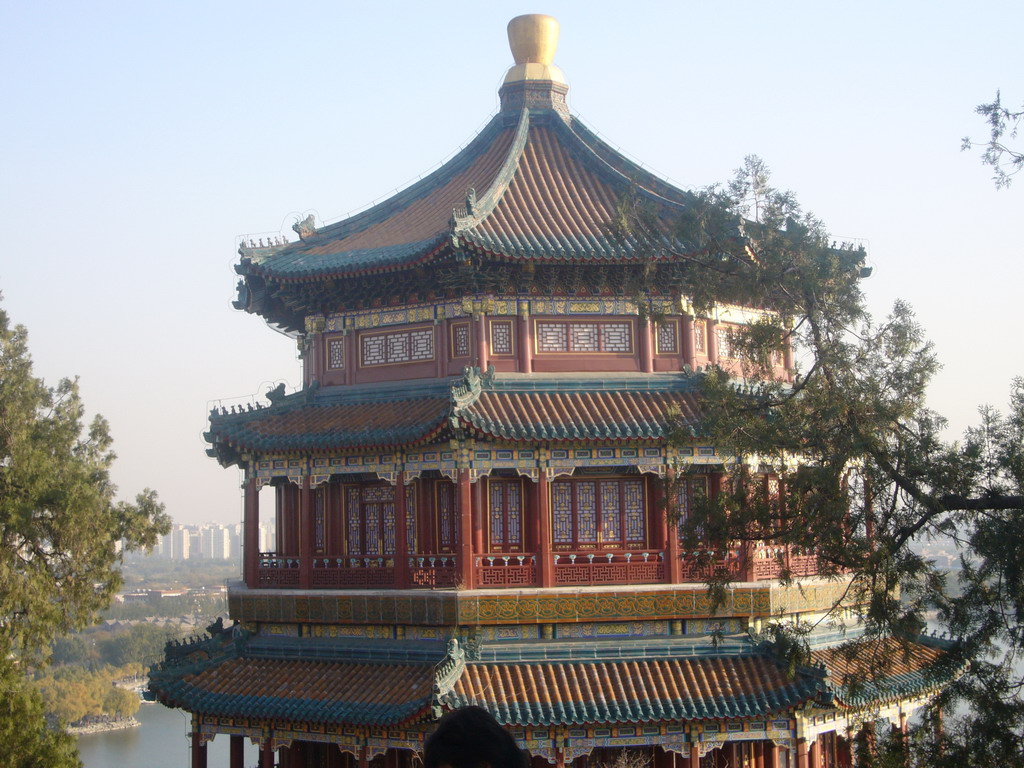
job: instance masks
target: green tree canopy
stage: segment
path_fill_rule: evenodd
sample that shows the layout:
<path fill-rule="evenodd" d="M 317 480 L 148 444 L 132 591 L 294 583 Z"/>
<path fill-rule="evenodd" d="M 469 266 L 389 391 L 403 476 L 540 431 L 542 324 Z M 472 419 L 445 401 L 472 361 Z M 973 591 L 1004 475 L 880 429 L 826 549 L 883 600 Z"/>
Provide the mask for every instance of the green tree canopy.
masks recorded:
<path fill-rule="evenodd" d="M 731 341 L 740 371 L 713 367 L 701 372 L 705 432 L 721 450 L 745 459 L 731 468 L 731 491 L 695 503 L 681 529 L 690 542 L 770 540 L 817 552 L 823 572 L 854 576 L 848 595 L 861 606 L 864 631 L 859 655 L 883 675 L 888 661 L 869 647 L 888 635 L 913 636 L 925 627 L 924 612 L 935 609 L 957 644 L 947 663 L 970 668 L 939 702 L 969 701 L 967 718 L 946 728 L 941 745 L 930 735 L 913 758 L 923 765 L 1024 764 L 1024 714 L 1019 695 L 1024 680 L 1014 667 L 1024 642 L 1024 379 L 1011 383 L 1009 412 L 983 407 L 979 424 L 958 441 L 947 440 L 945 420 L 927 406 L 927 387 L 939 363 L 909 307 L 899 302 L 881 322 L 869 316 L 861 289 L 865 253 L 857 247 L 832 241 L 819 221 L 802 211 L 793 194 L 774 189 L 763 162 L 749 157 L 730 185 L 703 191 L 672 230 L 634 201 L 625 201 L 612 230 L 644 240 L 652 264 L 674 263 L 671 273 L 658 266 L 658 284 L 646 287 L 653 292 L 670 285 L 691 298 L 700 314 L 721 302 L 771 310 Z M 910 545 L 937 536 L 958 543 L 963 554 L 963 595 L 946 596 L 943 576 Z M 788 343 L 796 348 L 797 376 L 790 382 L 771 364 Z M 765 472 L 781 478 L 777 496 L 754 492 L 750 477 Z M 792 631 L 782 625 L 772 628 L 778 647 L 800 652 Z"/>
<path fill-rule="evenodd" d="M 0 657 L 24 669 L 42 662 L 55 637 L 92 623 L 120 586 L 121 541 L 127 549 L 150 548 L 170 524 L 153 491 L 142 491 L 132 503 L 118 500 L 109 472 L 115 457 L 106 421 L 97 415 L 86 428 L 84 407 L 75 380 L 64 380 L 52 388 L 34 375 L 24 326 L 11 326 L 6 312 L 0 309 Z M 26 743 L 27 734 L 41 734 L 46 730 L 38 719 L 37 698 L 28 694 L 24 686 L 9 683 L 19 698 L 0 713 L 0 720 L 17 712 L 34 719 L 17 723 L 1 722 L 0 728 L 19 731 L 18 744 Z M 7 681 L 19 676 L 14 666 L 2 670 Z M 22 760 L 4 741 L 8 759 Z M 75 765 L 77 761 L 61 762 L 54 760 L 34 764 Z M 36 743 L 41 750 L 48 742 L 40 736 Z"/>
<path fill-rule="evenodd" d="M 997 188 L 1005 188 L 1011 184 L 1013 176 L 1024 169 L 1024 151 L 1018 146 L 1013 146 L 1010 142 L 1017 139 L 1019 130 L 1024 117 L 1024 105 L 1019 111 L 1006 107 L 1002 101 L 1001 94 L 998 90 L 992 102 L 979 105 L 975 108 L 976 112 L 984 117 L 989 129 L 989 139 L 983 143 L 964 136 L 962 142 L 962 150 L 969 150 L 977 146 L 982 146 L 981 162 L 993 168 L 993 180 Z"/>

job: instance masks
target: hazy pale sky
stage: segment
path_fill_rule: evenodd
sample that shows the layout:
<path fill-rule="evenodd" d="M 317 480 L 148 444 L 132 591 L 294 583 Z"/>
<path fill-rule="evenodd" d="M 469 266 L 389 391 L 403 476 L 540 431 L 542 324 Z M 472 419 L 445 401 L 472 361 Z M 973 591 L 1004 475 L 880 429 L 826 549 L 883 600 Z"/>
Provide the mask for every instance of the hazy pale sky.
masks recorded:
<path fill-rule="evenodd" d="M 1024 2 L 862 2 L 555 2 L 540 6 L 501 2 L 77 2 L 0 0 L 0 239 L 0 289 L 12 321 L 28 325 L 37 374 L 52 382 L 77 374 L 88 408 L 109 418 L 119 458 L 114 474 L 124 496 L 155 487 L 178 522 L 240 519 L 239 475 L 205 456 L 202 435 L 212 403 L 263 394 L 274 382 L 300 383 L 293 342 L 231 306 L 239 235 L 287 233 L 293 220 L 315 212 L 319 223 L 344 217 L 428 172 L 471 138 L 497 109 L 497 89 L 511 61 L 504 26 L 518 13 L 547 12 L 561 21 L 562 35 L 556 62 L 568 76 L 570 108 L 608 141 L 680 186 L 696 188 L 727 179 L 746 154 L 759 154 L 773 170 L 775 184 L 792 190 L 839 237 L 864 239 L 875 271 L 864 287 L 878 315 L 900 297 L 914 306 L 944 365 L 932 391 L 932 403 L 960 430 L 972 421 L 978 403 L 1005 404 L 1011 378 L 1024 373 L 1024 354 L 1017 336 L 1024 275 L 1024 177 L 1008 191 L 996 191 L 976 155 L 959 152 L 963 135 L 984 137 L 985 127 L 972 109 L 1001 90 L 1011 105 L 1024 103 Z"/>

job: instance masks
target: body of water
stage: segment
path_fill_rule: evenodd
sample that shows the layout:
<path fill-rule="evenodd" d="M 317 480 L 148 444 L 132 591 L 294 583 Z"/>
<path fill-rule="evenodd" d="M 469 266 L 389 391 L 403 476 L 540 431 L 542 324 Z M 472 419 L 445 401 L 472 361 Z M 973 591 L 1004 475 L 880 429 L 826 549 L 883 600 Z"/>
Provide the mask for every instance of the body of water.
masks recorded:
<path fill-rule="evenodd" d="M 141 727 L 83 735 L 78 738 L 80 756 L 86 768 L 187 768 L 190 764 L 189 717 L 181 710 L 172 710 L 160 704 L 144 703 L 136 715 Z M 221 735 L 208 744 L 208 765 L 212 768 L 226 768 L 229 764 L 229 737 Z M 258 749 L 246 739 L 245 746 L 245 766 L 255 766 L 258 762 Z"/>

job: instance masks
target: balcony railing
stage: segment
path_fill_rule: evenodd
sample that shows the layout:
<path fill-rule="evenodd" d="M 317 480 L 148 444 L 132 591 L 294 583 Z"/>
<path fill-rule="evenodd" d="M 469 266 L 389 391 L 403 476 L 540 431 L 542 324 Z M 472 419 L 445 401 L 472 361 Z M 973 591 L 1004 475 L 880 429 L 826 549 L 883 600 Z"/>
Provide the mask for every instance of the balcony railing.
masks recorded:
<path fill-rule="evenodd" d="M 665 581 L 664 553 L 660 551 L 645 551 L 643 552 L 591 552 L 559 553 L 554 555 L 554 582 L 557 586 L 650 583 L 656 583 Z"/>
<path fill-rule="evenodd" d="M 793 547 L 762 543 L 748 549 L 753 563 L 747 564 L 743 547 L 714 550 L 685 551 L 680 553 L 680 583 L 692 583 L 725 577 L 735 580 L 750 578 L 756 581 L 776 579 L 786 569 L 794 578 L 819 574 L 818 556 Z M 662 583 L 668 580 L 666 551 L 652 549 L 644 552 L 563 552 L 550 554 L 553 586 L 571 586 Z M 314 588 L 392 588 L 398 586 L 393 556 L 318 556 L 313 558 L 309 584 Z M 508 588 L 541 586 L 536 553 L 491 554 L 475 555 L 475 585 L 480 588 Z M 457 557 L 451 554 L 416 554 L 408 557 L 408 588 L 459 588 L 461 583 Z M 270 553 L 259 554 L 255 586 L 259 588 L 299 588 L 301 583 L 300 557 Z"/>
<path fill-rule="evenodd" d="M 476 557 L 476 583 L 478 587 L 528 587 L 537 585 L 537 579 L 536 556 L 530 553 L 518 553 L 514 554 L 490 554 Z"/>
<path fill-rule="evenodd" d="M 409 557 L 410 583 L 412 587 L 421 588 L 448 588 L 457 587 L 459 583 L 459 576 L 456 556 L 449 554 L 445 555 L 435 554 L 433 555 L 414 555 Z"/>

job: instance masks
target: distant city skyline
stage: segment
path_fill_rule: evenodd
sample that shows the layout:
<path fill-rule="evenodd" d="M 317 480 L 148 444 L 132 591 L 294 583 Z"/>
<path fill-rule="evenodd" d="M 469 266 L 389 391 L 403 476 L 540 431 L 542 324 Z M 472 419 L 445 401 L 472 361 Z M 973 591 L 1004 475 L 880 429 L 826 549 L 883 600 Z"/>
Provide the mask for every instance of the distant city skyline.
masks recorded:
<path fill-rule="evenodd" d="M 1012 338 L 1024 275 L 1024 244 L 1019 234 L 1024 178 L 997 192 L 976 153 L 960 153 L 961 136 L 986 137 L 986 127 L 973 108 L 1002 90 L 1006 104 L 1024 102 L 1019 49 L 1024 3 L 991 2 L 972 7 L 922 2 L 739 4 L 552 2 L 530 10 L 503 3 L 359 4 L 315 2 L 294 8 L 252 3 L 78 4 L 43 0 L 0 5 L 0 94 L 9 111 L 0 127 L 0 190 L 5 256 L 0 262 L 0 286 L 11 322 L 27 325 L 36 373 L 53 386 L 63 376 L 79 376 L 85 407 L 108 418 L 119 458 L 112 474 L 124 497 L 155 487 L 176 523 L 241 521 L 240 477 L 206 456 L 202 435 L 211 405 L 260 398 L 279 381 L 293 389 L 301 380 L 294 342 L 232 307 L 239 237 L 295 237 L 290 224 L 313 213 L 319 226 L 382 198 L 432 168 L 471 138 L 496 109 L 498 84 L 511 63 L 504 25 L 523 10 L 548 12 L 562 23 L 556 63 L 569 79 L 569 107 L 602 136 L 680 186 L 695 188 L 727 180 L 746 154 L 758 154 L 839 239 L 863 238 L 874 273 L 863 285 L 873 312 L 882 317 L 897 298 L 913 305 L 944 366 L 931 391 L 932 406 L 951 419 L 954 435 L 974 421 L 977 405 L 1005 405 L 1012 376 L 1024 374 L 1024 358 Z"/>

